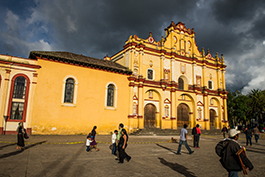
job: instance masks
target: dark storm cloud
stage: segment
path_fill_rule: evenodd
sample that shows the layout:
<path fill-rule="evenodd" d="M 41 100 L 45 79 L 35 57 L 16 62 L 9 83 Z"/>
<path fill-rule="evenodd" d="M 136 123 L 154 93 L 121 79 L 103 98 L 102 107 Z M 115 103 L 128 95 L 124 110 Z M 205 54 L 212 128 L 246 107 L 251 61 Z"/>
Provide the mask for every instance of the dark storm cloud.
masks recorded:
<path fill-rule="evenodd" d="M 169 0 L 165 1 L 157 0 L 145 0 L 137 1 L 128 0 L 124 1 L 120 0 L 99 0 L 95 1 L 89 0 L 47 0 L 21 1 L 17 2 L 13 0 L 9 1 L 1 2 L 0 11 L 0 17 L 5 20 L 0 21 L 0 53 L 7 53 L 18 56 L 27 57 L 30 51 L 35 50 L 54 50 L 67 51 L 82 54 L 93 57 L 102 58 L 107 54 L 110 56 L 121 50 L 125 42 L 130 36 L 135 34 L 141 38 L 147 38 L 151 31 L 156 41 L 160 40 L 164 34 L 164 30 L 173 20 L 176 24 L 180 21 L 185 23 L 187 28 L 194 28 L 196 33 L 196 42 L 200 51 L 203 46 L 207 51 L 208 47 L 213 56 L 217 52 L 223 54 L 227 65 L 226 80 L 227 85 L 231 90 L 242 89 L 245 93 L 254 88 L 265 89 L 265 80 L 262 72 L 265 65 L 264 51 L 265 41 L 265 9 L 264 7 L 265 3 L 261 0 L 252 1 L 240 0 L 214 0 L 208 1 L 202 0 L 184 1 Z"/>
<path fill-rule="evenodd" d="M 147 1 L 148 0 L 140 1 L 92 1 L 80 1 L 65 0 L 63 1 L 39 1 L 39 5 L 37 11 L 45 15 L 45 19 L 50 19 L 50 22 L 54 28 L 59 48 L 65 49 L 76 52 L 103 58 L 105 54 L 111 55 L 120 50 L 129 36 L 135 34 L 143 38 L 147 38 L 150 31 L 152 31 L 156 40 L 160 40 L 162 35 L 161 26 L 166 22 L 168 26 L 172 20 L 177 20 L 185 17 L 188 12 L 186 9 L 193 8 L 195 5 L 193 1 L 181 1 L 181 6 L 174 1 L 170 1 L 164 2 L 159 0 Z"/>
<path fill-rule="evenodd" d="M 233 76 L 233 79 L 229 80 L 227 86 L 233 90 L 238 89 L 243 89 L 245 93 L 249 91 L 253 88 L 257 88 L 264 89 L 264 77 L 260 77 L 262 73 L 256 71 L 262 71 L 261 66 L 263 67 L 265 59 L 264 56 L 264 46 L 263 41 L 265 41 L 264 33 L 265 21 L 265 5 L 264 1 L 260 0 L 255 1 L 247 0 L 239 0 L 236 1 L 224 0 L 221 1 L 215 1 L 212 5 L 212 13 L 216 21 L 226 27 L 223 31 L 228 34 L 221 43 L 224 44 L 226 40 L 229 44 L 223 47 L 224 51 L 229 58 L 229 64 L 227 70 L 228 75 Z M 253 76 L 253 69 L 255 70 L 255 74 Z M 232 33 L 233 37 L 230 37 Z"/>

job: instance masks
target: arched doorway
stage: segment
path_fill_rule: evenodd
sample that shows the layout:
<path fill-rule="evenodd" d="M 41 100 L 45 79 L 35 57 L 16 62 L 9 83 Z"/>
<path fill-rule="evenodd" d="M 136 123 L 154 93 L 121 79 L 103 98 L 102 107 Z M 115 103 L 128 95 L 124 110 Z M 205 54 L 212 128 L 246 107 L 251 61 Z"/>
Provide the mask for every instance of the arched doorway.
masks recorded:
<path fill-rule="evenodd" d="M 210 126 L 211 130 L 213 128 L 215 128 L 215 120 L 216 114 L 215 110 L 211 109 L 210 110 Z"/>
<path fill-rule="evenodd" d="M 146 105 L 144 109 L 144 127 L 147 128 L 154 128 L 155 126 L 155 120 L 156 112 L 156 108 L 152 103 L 151 105 L 150 103 Z"/>
<path fill-rule="evenodd" d="M 177 127 L 183 127 L 184 124 L 187 124 L 188 126 L 189 122 L 189 107 L 185 104 L 181 103 L 177 108 Z"/>

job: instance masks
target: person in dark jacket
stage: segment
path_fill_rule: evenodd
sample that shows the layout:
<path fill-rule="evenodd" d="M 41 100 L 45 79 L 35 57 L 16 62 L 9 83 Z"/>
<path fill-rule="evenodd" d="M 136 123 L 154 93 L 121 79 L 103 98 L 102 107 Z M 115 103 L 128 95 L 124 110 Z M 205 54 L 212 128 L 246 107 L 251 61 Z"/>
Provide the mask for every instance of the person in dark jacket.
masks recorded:
<path fill-rule="evenodd" d="M 252 131 L 250 127 L 250 125 L 248 125 L 245 131 L 246 137 L 246 146 L 248 146 L 249 142 L 251 147 L 252 145 Z"/>
<path fill-rule="evenodd" d="M 25 130 L 22 122 L 21 121 L 18 125 L 17 130 L 16 130 L 18 134 L 17 135 L 17 148 L 15 149 L 23 150 L 21 149 L 25 147 L 24 140 L 24 135 L 26 131 Z"/>
<path fill-rule="evenodd" d="M 98 147 L 97 149 L 97 144 L 95 139 L 97 126 L 94 126 L 92 131 L 91 132 L 91 138 L 92 142 L 90 144 L 92 147 L 93 145 L 96 150 L 97 151 L 99 151 Z"/>
<path fill-rule="evenodd" d="M 229 138 L 223 140 L 225 141 L 229 141 L 227 144 L 227 145 L 223 152 L 223 155 L 220 160 L 223 166 L 229 173 L 228 177 L 238 177 L 238 172 L 243 170 L 240 162 L 240 160 L 236 154 L 241 148 L 239 144 L 237 142 L 238 137 L 239 139 L 239 133 L 241 132 L 234 129 L 232 129 L 228 132 Z M 254 168 L 252 164 L 248 158 L 242 153 L 241 152 L 240 157 L 244 165 L 250 169 L 248 170 L 252 170 Z"/>
<path fill-rule="evenodd" d="M 196 127 L 193 128 L 194 142 L 194 148 L 199 148 L 199 142 L 201 131 L 199 127 L 199 124 L 197 124 Z"/>
<path fill-rule="evenodd" d="M 128 162 L 132 159 L 131 158 L 125 151 L 125 150 L 127 146 L 128 139 L 128 135 L 125 129 L 122 129 L 121 134 L 122 132 L 122 134 L 119 141 L 118 145 L 119 153 L 119 162 L 117 163 L 123 163 L 124 161 L 125 158 Z"/>

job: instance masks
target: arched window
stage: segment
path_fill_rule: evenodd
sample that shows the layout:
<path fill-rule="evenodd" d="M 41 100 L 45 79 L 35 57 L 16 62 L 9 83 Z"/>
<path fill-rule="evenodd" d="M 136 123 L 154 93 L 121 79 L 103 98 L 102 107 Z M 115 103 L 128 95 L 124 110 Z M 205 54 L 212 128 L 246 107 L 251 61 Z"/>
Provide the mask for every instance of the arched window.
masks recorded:
<path fill-rule="evenodd" d="M 213 89 L 213 83 L 210 79 L 208 82 L 208 87 L 209 89 Z"/>
<path fill-rule="evenodd" d="M 200 108 L 196 111 L 198 111 L 198 119 L 201 119 L 202 117 L 202 109 Z"/>
<path fill-rule="evenodd" d="M 147 79 L 152 80 L 154 80 L 154 70 L 152 69 L 148 69 L 147 72 Z"/>
<path fill-rule="evenodd" d="M 165 117 L 169 117 L 169 106 L 167 104 L 165 107 Z"/>
<path fill-rule="evenodd" d="M 74 79 L 70 78 L 69 77 L 66 81 L 65 86 L 65 92 L 64 99 L 64 103 L 73 103 L 74 93 L 75 82 Z"/>
<path fill-rule="evenodd" d="M 109 106 L 113 107 L 114 99 L 114 86 L 115 85 L 111 84 L 109 86 L 108 84 L 107 97 L 107 106 Z"/>
<path fill-rule="evenodd" d="M 10 96 L 10 100 L 8 110 L 8 114 L 9 116 L 8 121 L 25 121 L 27 104 L 29 88 L 29 84 L 30 82 L 28 77 L 22 74 L 17 74 L 19 75 L 14 76 L 12 80 L 11 87 Z"/>
<path fill-rule="evenodd" d="M 184 90 L 184 82 L 182 78 L 179 78 L 178 81 L 178 89 L 180 90 Z"/>
<path fill-rule="evenodd" d="M 24 99 L 25 97 L 26 87 L 27 83 L 26 79 L 22 76 L 20 76 L 16 78 L 14 83 L 13 98 L 15 98 Z"/>
<path fill-rule="evenodd" d="M 137 113 L 137 107 L 136 103 L 133 103 L 133 115 L 136 115 Z"/>

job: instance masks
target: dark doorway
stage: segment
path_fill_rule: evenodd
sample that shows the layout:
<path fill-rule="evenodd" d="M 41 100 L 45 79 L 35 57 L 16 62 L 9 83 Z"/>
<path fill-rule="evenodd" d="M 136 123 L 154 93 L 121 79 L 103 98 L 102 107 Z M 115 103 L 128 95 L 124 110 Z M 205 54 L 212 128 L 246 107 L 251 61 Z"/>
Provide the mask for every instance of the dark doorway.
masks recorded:
<path fill-rule="evenodd" d="M 147 128 L 154 128 L 155 126 L 155 121 L 156 111 L 156 107 L 152 104 L 147 104 L 144 109 L 144 127 Z"/>
<path fill-rule="evenodd" d="M 215 110 L 211 109 L 210 110 L 210 126 L 211 130 L 213 128 L 215 128 L 215 120 L 216 114 Z"/>
<path fill-rule="evenodd" d="M 183 127 L 184 123 L 185 124 L 189 125 L 189 109 L 187 105 L 182 103 L 177 107 L 177 127 Z"/>

